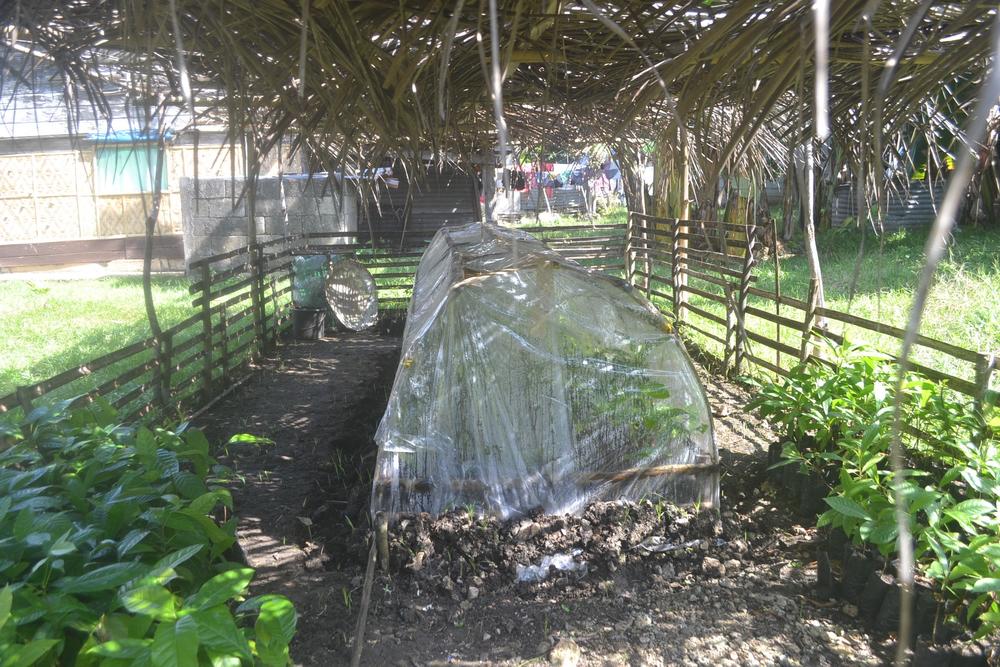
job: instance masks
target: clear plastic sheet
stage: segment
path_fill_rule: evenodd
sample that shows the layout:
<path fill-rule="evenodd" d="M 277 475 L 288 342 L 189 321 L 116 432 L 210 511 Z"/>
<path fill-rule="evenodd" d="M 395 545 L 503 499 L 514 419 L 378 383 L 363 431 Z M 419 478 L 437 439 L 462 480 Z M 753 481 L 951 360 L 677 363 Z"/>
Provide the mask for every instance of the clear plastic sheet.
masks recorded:
<path fill-rule="evenodd" d="M 461 506 L 507 518 L 539 508 L 551 514 L 578 513 L 593 500 L 660 498 L 679 504 L 715 505 L 718 501 L 718 461 L 707 400 L 685 349 L 661 314 L 625 282 L 586 270 L 521 231 L 476 224 L 438 231 L 418 266 L 397 374 L 385 414 L 376 435 L 378 451 L 371 510 L 397 514 L 424 511 L 435 514 Z"/>
<path fill-rule="evenodd" d="M 299 308 L 326 309 L 327 305 L 324 290 L 330 259 L 326 254 L 295 256 L 292 262 L 292 297 L 293 305 Z"/>
<path fill-rule="evenodd" d="M 351 330 L 360 331 L 375 325 L 378 319 L 378 307 L 377 288 L 374 278 L 364 266 L 353 259 L 341 258 L 332 263 L 326 278 L 325 291 L 326 299 L 334 315 L 343 326 Z"/>

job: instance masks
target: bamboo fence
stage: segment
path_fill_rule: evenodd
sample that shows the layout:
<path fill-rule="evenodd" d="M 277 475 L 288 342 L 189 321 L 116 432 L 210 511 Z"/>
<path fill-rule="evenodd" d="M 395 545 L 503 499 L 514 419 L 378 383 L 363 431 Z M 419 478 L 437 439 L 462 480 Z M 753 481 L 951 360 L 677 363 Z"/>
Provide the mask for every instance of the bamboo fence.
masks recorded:
<path fill-rule="evenodd" d="M 375 277 L 381 310 L 405 309 L 409 302 L 416 268 L 430 235 L 398 232 L 371 234 L 359 232 L 299 234 L 252 245 L 192 262 L 188 267 L 193 280 L 189 288 L 195 313 L 163 331 L 160 337 L 151 336 L 35 383 L 22 386 L 0 398 L 0 412 L 30 413 L 37 405 L 68 399 L 75 408 L 103 398 L 118 410 L 122 419 L 157 420 L 179 418 L 205 407 L 247 377 L 251 363 L 274 352 L 290 327 L 292 264 L 295 256 L 322 253 L 355 256 Z M 622 274 L 625 224 L 524 228 L 549 242 L 555 249 L 593 269 Z"/>
<path fill-rule="evenodd" d="M 76 407 L 103 397 L 126 419 L 159 419 L 182 416 L 205 406 L 245 378 L 251 363 L 274 352 L 290 327 L 292 263 L 296 255 L 327 253 L 355 256 L 375 277 L 381 310 L 404 310 L 409 304 L 416 267 L 430 236 L 398 233 L 371 235 L 361 231 L 288 236 L 191 262 L 193 314 L 156 337 L 151 336 L 0 397 L 0 412 L 29 411 L 41 402 L 70 398 Z M 804 301 L 782 294 L 779 281 L 765 288 L 754 274 L 764 239 L 774 238 L 773 231 L 761 226 L 661 218 L 631 212 L 627 224 L 523 227 L 558 251 L 592 269 L 620 275 L 678 321 L 682 335 L 696 335 L 719 346 L 723 372 L 739 374 L 751 365 L 771 375 L 785 376 L 793 365 L 806 360 L 824 362 L 819 337 L 840 343 L 850 327 L 872 332 L 894 342 L 903 338 L 902 328 L 816 305 L 812 288 Z M 935 351 L 943 361 L 935 366 L 912 362 L 912 369 L 970 398 L 978 408 L 999 398 L 989 385 L 998 361 L 994 353 L 970 350 L 922 335 L 916 344 Z M 817 324 L 821 321 L 843 324 L 843 334 Z"/>
<path fill-rule="evenodd" d="M 630 212 L 626 233 L 625 259 L 627 279 L 675 316 L 683 332 L 694 333 L 721 347 L 723 372 L 741 373 L 747 362 L 772 375 L 787 376 L 790 367 L 807 360 L 823 363 L 821 337 L 839 345 L 856 330 L 875 334 L 883 343 L 875 346 L 899 363 L 892 352 L 899 349 L 904 329 L 816 304 L 816 285 L 811 283 L 805 301 L 782 294 L 780 280 L 763 287 L 753 271 L 763 253 L 765 239 L 775 239 L 773 227 L 717 222 L 661 218 Z M 935 351 L 936 367 L 911 360 L 911 369 L 970 398 L 980 410 L 986 402 L 997 403 L 998 395 L 989 387 L 997 362 L 996 351 L 975 351 L 922 335 L 917 338 L 917 347 Z M 775 248 L 768 249 L 774 262 Z M 834 331 L 835 323 L 842 331 Z"/>

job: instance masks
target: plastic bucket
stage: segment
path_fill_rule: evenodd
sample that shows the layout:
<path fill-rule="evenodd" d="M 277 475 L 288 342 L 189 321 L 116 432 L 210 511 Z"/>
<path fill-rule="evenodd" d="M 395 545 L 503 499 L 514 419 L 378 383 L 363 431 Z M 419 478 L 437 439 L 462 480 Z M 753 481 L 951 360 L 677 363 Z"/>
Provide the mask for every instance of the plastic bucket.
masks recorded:
<path fill-rule="evenodd" d="M 296 339 L 303 340 L 317 340 L 323 336 L 326 316 L 325 309 L 292 308 L 293 320 L 293 334 Z"/>

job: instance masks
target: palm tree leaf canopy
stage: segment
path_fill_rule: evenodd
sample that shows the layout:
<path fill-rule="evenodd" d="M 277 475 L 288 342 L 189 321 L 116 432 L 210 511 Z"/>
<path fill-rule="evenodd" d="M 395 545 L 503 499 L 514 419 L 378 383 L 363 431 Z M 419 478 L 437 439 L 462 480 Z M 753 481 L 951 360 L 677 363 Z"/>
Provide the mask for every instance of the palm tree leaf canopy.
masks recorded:
<path fill-rule="evenodd" d="M 330 164 L 351 155 L 469 154 L 494 145 L 496 128 L 491 112 L 488 2 L 484 0 L 313 0 L 307 4 L 290 0 L 178 0 L 174 3 L 127 0 L 1 0 L 9 51 L 15 39 L 49 58 L 74 81 L 85 85 L 98 75 L 93 53 L 114 53 L 118 78 L 136 82 L 139 92 L 180 100 L 179 56 L 191 74 L 199 116 L 224 118 L 236 136 L 250 133 L 264 149 L 293 132 Z M 695 0 L 576 2 L 557 0 L 497 0 L 504 111 L 512 136 L 522 143 L 554 146 L 658 136 L 666 119 L 678 121 L 721 157 L 742 157 L 763 128 L 771 139 L 799 141 L 811 132 L 814 41 L 812 3 L 802 0 Z M 832 3 L 829 21 L 829 109 L 835 135 L 856 151 L 878 149 L 856 137 L 877 125 L 887 137 L 922 113 L 934 115 L 927 101 L 969 99 L 988 66 L 996 3 L 899 0 L 844 0 Z M 14 78 L 8 68 L 0 68 L 9 84 Z M 184 52 L 177 53 L 176 24 Z M 805 110 L 805 123 L 791 122 Z M 99 85 L 86 90 L 99 98 Z"/>

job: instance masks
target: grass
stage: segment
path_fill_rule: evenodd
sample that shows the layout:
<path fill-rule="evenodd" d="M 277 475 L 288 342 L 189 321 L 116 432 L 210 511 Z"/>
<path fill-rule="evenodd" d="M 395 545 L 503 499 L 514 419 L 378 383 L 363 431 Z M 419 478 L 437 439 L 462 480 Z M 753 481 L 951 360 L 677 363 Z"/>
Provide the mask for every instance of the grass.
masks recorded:
<path fill-rule="evenodd" d="M 0 396 L 7 395 L 18 386 L 36 382 L 142 339 L 150 335 L 143 299 L 141 277 L 110 277 L 101 279 L 60 281 L 4 281 L 0 295 L 0 340 L 5 341 L 0 351 Z M 161 327 L 166 328 L 192 314 L 191 297 L 188 293 L 189 280 L 182 278 L 153 278 L 153 292 Z"/>
<path fill-rule="evenodd" d="M 870 236 L 866 241 L 862 264 L 852 299 L 850 293 L 861 235 L 857 230 L 830 230 L 820 234 L 818 243 L 828 308 L 903 328 L 906 324 L 918 275 L 924 262 L 924 245 L 927 229 L 889 233 L 881 242 Z M 1000 230 L 965 229 L 956 232 L 937 274 L 937 279 L 924 312 L 921 333 L 928 337 L 979 352 L 1000 352 Z M 805 300 L 808 290 L 809 272 L 804 253 L 796 252 L 779 258 L 781 294 Z M 919 345 L 912 356 L 915 360 L 938 370 L 971 380 L 975 377 L 972 365 Z M 898 353 L 901 342 L 897 339 L 832 321 L 830 330 L 845 335 L 853 342 L 865 342 L 891 354 Z M 774 288 L 774 263 L 769 257 L 755 268 L 758 287 L 771 292 Z M 752 315 L 747 322 L 747 328 L 775 338 L 775 325 Z M 723 306 L 702 298 L 692 296 L 691 303 L 716 314 L 724 314 Z M 786 327 L 781 334 L 781 341 L 798 348 L 801 339 Z M 751 305 L 774 312 L 774 303 L 768 300 L 750 297 Z M 774 361 L 773 351 L 755 343 L 755 354 Z M 784 307 L 782 314 L 801 321 L 802 312 Z M 719 344 L 701 339 L 709 350 L 718 353 Z M 1000 378 L 994 373 L 992 387 L 1000 387 Z M 692 280 L 692 284 L 705 289 L 705 285 Z M 783 359 L 783 367 L 792 361 Z M 706 323 L 699 319 L 698 327 Z"/>
<path fill-rule="evenodd" d="M 591 218 L 581 216 L 553 213 L 541 216 L 537 223 L 533 214 L 525 214 L 517 227 L 529 228 L 538 226 L 549 227 L 594 225 L 625 224 L 627 220 L 627 209 L 620 206 L 602 208 L 598 214 Z"/>
<path fill-rule="evenodd" d="M 830 231 L 821 238 L 820 252 L 829 307 L 901 327 L 906 325 L 918 276 L 924 264 L 924 248 L 927 230 L 897 232 L 887 235 L 883 243 L 868 238 L 853 302 L 849 298 L 860 235 L 852 231 Z M 954 237 L 947 255 L 941 265 L 925 311 L 921 331 L 924 335 L 977 351 L 1000 351 L 1000 235 L 1000 231 L 960 230 Z M 785 262 L 781 268 L 782 289 L 790 295 L 804 298 L 808 288 L 809 275 L 804 256 L 800 254 Z M 773 283 L 773 264 L 760 266 L 761 281 Z"/>

